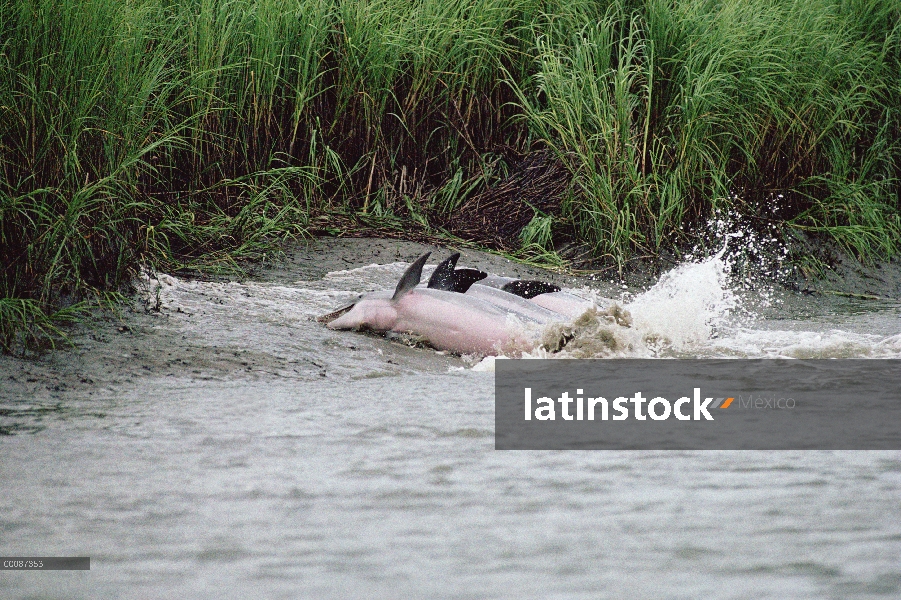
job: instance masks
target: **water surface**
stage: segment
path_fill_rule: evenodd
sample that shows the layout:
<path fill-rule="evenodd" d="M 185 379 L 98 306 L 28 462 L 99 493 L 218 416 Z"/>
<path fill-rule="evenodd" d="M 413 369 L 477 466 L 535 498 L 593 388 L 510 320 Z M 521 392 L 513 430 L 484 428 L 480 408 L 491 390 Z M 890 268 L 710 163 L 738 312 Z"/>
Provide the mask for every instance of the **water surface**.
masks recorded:
<path fill-rule="evenodd" d="M 0 594 L 3 598 L 404 598 L 901 598 L 901 452 L 500 452 L 493 450 L 493 378 L 488 361 L 450 356 L 374 336 L 329 330 L 313 320 L 361 292 L 393 285 L 407 263 L 400 261 L 278 282 L 209 283 L 161 275 L 145 280 L 145 300 L 160 311 L 147 316 L 155 336 L 135 336 L 132 347 L 111 338 L 83 344 L 83 385 L 37 381 L 37 369 L 4 358 L 0 375 L 12 384 L 0 394 L 0 515 L 0 545 L 6 555 L 91 556 L 90 572 L 2 572 Z M 631 312 L 634 326 L 617 330 L 619 349 L 597 346 L 599 356 L 682 357 L 901 357 L 901 303 L 832 297 L 801 297 L 781 291 L 737 291 L 727 285 L 721 261 L 683 265 L 649 291 L 624 294 L 621 288 L 572 279 L 574 290 L 615 299 Z M 112 377 L 89 372 L 105 363 Z"/>

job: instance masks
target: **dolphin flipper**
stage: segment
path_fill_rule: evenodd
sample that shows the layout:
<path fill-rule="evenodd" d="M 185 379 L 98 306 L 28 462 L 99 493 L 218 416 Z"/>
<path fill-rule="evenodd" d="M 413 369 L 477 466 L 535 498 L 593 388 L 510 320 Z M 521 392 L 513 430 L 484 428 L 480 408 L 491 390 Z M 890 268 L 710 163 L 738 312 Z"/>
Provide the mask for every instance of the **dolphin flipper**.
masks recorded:
<path fill-rule="evenodd" d="M 392 301 L 397 301 L 407 293 L 413 290 L 420 283 L 423 267 L 431 252 L 426 252 L 410 265 L 401 278 L 392 297 Z"/>
<path fill-rule="evenodd" d="M 561 291 L 560 287 L 551 283 L 534 280 L 516 280 L 505 284 L 501 288 L 502 290 L 524 298 L 529 299 L 541 294 Z"/>
<path fill-rule="evenodd" d="M 437 289 L 447 291 L 455 291 L 455 281 L 456 281 L 454 268 L 460 256 L 460 253 L 455 253 L 438 265 L 430 278 L 427 287 L 433 289 Z"/>

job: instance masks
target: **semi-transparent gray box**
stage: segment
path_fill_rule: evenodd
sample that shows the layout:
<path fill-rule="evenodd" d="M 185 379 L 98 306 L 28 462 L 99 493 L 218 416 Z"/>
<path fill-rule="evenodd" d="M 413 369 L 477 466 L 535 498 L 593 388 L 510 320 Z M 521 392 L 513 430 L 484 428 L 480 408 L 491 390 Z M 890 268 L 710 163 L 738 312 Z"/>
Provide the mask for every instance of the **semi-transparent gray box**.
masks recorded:
<path fill-rule="evenodd" d="M 496 449 L 658 449 L 901 450 L 901 360 L 767 360 L 548 360 L 500 360 L 496 362 Z"/>

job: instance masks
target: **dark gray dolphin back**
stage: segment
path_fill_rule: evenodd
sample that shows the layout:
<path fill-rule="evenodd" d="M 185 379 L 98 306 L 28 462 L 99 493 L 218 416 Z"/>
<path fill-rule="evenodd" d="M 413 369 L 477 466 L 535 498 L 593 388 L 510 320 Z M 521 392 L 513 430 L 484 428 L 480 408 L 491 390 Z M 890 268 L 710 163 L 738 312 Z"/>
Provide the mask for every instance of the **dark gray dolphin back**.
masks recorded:
<path fill-rule="evenodd" d="M 397 285 L 392 300 L 395 301 L 399 299 L 404 295 L 415 288 L 420 283 L 423 267 L 431 252 L 426 252 L 410 265 L 404 273 Z"/>
<path fill-rule="evenodd" d="M 447 291 L 455 291 L 455 273 L 454 268 L 460 256 L 460 253 L 455 253 L 438 265 L 430 278 L 427 288 L 436 289 Z"/>
<path fill-rule="evenodd" d="M 561 291 L 560 287 L 551 283 L 534 280 L 514 280 L 502 286 L 502 290 L 524 298 L 529 299 L 541 294 Z"/>

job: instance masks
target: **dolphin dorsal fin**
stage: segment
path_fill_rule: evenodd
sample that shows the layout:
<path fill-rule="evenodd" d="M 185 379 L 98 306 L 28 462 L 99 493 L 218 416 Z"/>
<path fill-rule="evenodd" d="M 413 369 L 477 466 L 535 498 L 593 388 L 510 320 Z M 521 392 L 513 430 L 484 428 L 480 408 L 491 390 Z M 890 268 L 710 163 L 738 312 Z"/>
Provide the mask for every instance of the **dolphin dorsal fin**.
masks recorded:
<path fill-rule="evenodd" d="M 429 280 L 427 288 L 449 291 L 454 291 L 455 285 L 455 276 L 454 269 L 461 253 L 455 253 L 449 257 L 438 265 Z"/>
<path fill-rule="evenodd" d="M 533 280 L 515 280 L 502 286 L 502 290 L 522 297 L 526 299 L 530 299 L 540 294 L 557 292 L 562 291 L 560 287 L 551 283 Z"/>
<path fill-rule="evenodd" d="M 391 301 L 396 301 L 416 287 L 420 283 L 423 267 L 431 252 L 426 252 L 408 267 L 399 281 Z"/>
<path fill-rule="evenodd" d="M 464 293 L 476 282 L 486 278 L 488 276 L 486 272 L 475 269 L 467 268 L 462 268 L 454 270 L 454 284 L 453 291 L 460 293 Z"/>

